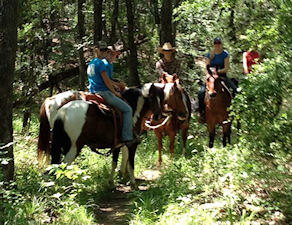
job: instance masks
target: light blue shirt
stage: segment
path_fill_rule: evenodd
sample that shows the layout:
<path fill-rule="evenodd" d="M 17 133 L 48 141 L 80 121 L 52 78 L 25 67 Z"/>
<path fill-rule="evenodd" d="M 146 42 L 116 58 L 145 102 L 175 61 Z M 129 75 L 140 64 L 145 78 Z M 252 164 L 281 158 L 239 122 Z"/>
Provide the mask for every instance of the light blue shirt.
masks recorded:
<path fill-rule="evenodd" d="M 107 70 L 102 60 L 98 59 L 99 58 L 94 58 L 89 64 L 87 70 L 88 77 L 89 83 L 89 89 L 90 93 L 96 93 L 96 92 L 109 90 L 105 84 L 101 75 L 102 72 Z"/>
<path fill-rule="evenodd" d="M 106 59 L 104 59 L 102 60 L 105 66 L 106 71 L 110 80 L 111 79 L 113 78 L 113 64 L 108 62 L 108 60 Z"/>

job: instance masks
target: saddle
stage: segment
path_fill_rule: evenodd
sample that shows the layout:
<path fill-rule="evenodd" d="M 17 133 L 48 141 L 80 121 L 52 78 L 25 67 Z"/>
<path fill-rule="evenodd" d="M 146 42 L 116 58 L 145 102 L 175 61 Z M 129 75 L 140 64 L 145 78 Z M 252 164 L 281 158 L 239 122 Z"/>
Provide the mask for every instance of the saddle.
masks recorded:
<path fill-rule="evenodd" d="M 114 145 L 112 146 L 117 146 L 118 142 L 119 144 L 118 130 L 121 129 L 122 125 L 122 113 L 115 107 L 108 105 L 103 97 L 97 94 L 92 94 L 88 92 L 86 92 L 80 91 L 81 98 L 86 101 L 88 101 L 96 105 L 101 109 L 105 111 L 108 111 L 112 113 L 114 122 Z M 120 122 L 118 125 L 117 119 L 120 118 Z"/>

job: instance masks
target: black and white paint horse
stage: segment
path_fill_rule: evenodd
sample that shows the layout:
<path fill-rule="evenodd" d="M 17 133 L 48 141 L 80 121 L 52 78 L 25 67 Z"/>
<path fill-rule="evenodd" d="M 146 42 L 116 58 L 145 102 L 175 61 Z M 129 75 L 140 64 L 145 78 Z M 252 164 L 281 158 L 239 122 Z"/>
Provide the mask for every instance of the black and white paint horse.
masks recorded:
<path fill-rule="evenodd" d="M 71 163 L 80 152 L 83 146 L 86 145 L 93 149 L 98 148 L 108 148 L 113 146 L 114 140 L 114 127 L 112 115 L 106 113 L 96 105 L 83 100 L 75 100 L 69 102 L 60 108 L 54 117 L 54 124 L 52 142 L 52 149 L 50 154 L 52 157 L 52 163 L 61 163 L 61 154 L 65 154 L 64 162 Z M 135 132 L 139 134 L 141 131 L 141 122 L 144 116 L 150 111 L 154 114 L 154 119 L 160 119 L 164 102 L 167 98 L 173 98 L 169 95 L 171 88 L 169 84 L 167 89 L 165 85 L 157 84 L 146 84 L 139 88 L 129 88 L 123 93 L 123 97 L 133 109 L 133 121 Z M 130 173 L 131 184 L 135 185 L 134 172 L 134 160 L 137 144 L 129 147 L 128 151 L 124 148 L 128 158 L 124 160 L 124 169 L 127 165 Z M 118 161 L 119 149 L 113 149 L 113 154 L 112 173 L 111 180 Z"/>

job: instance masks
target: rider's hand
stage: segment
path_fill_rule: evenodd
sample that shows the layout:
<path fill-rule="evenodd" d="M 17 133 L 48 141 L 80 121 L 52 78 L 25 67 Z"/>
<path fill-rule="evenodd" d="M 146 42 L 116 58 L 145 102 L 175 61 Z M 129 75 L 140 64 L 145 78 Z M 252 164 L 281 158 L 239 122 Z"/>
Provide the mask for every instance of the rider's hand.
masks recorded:
<path fill-rule="evenodd" d="M 117 97 L 122 98 L 121 94 L 118 92 L 113 93 L 117 96 Z"/>

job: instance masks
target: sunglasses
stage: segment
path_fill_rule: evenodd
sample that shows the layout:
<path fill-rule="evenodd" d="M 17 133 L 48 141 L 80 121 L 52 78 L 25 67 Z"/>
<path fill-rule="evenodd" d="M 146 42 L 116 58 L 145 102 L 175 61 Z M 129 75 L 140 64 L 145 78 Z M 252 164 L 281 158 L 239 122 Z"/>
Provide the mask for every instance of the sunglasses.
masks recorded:
<path fill-rule="evenodd" d="M 214 42 L 214 44 L 221 44 L 221 42 Z"/>

